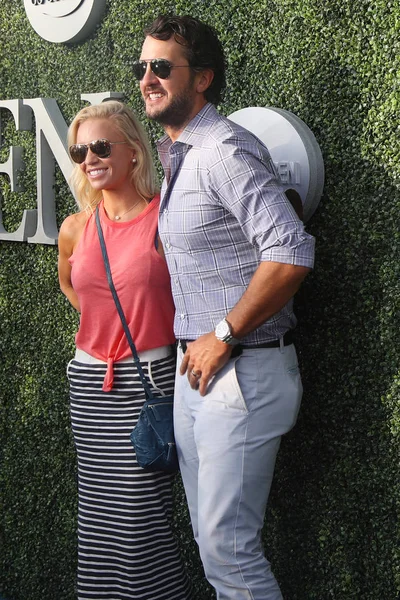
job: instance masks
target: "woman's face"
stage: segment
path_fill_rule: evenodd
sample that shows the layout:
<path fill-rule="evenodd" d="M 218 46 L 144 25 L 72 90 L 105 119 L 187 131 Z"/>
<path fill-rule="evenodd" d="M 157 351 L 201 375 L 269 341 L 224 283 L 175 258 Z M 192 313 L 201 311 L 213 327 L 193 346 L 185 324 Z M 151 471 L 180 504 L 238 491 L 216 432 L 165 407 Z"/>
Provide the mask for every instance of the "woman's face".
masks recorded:
<path fill-rule="evenodd" d="M 122 144 L 116 144 L 111 146 L 111 155 L 107 158 L 100 158 L 89 149 L 85 160 L 79 166 L 87 178 L 91 186 L 97 190 L 105 190 L 116 191 L 130 183 L 130 179 L 133 167 L 132 159 L 135 157 L 135 151 L 131 149 L 126 143 Z M 108 119 L 89 119 L 81 124 L 78 129 L 76 143 L 79 144 L 88 144 L 93 141 L 104 138 L 112 142 L 125 142 L 123 135 L 117 129 L 112 121 Z"/>

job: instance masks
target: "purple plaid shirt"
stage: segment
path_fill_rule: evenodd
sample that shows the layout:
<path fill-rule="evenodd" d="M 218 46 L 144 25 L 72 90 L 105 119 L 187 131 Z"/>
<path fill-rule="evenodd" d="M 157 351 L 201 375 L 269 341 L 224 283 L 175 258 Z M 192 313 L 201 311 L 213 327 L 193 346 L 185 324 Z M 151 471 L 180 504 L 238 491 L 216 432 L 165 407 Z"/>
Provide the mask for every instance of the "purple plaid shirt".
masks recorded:
<path fill-rule="evenodd" d="M 158 143 L 158 150 L 165 174 L 161 195 L 159 229 L 171 277 L 172 289 L 176 310 L 174 329 L 177 338 L 192 340 L 213 330 L 217 324 L 240 300 L 261 260 L 313 267 L 314 238 L 304 231 L 304 227 L 284 194 L 269 153 L 265 146 L 251 133 L 219 114 L 212 104 L 207 104 L 186 127 L 175 144 L 165 135 Z M 244 343 L 253 344 L 275 340 L 297 325 L 291 301 L 260 327 L 242 339 Z"/>

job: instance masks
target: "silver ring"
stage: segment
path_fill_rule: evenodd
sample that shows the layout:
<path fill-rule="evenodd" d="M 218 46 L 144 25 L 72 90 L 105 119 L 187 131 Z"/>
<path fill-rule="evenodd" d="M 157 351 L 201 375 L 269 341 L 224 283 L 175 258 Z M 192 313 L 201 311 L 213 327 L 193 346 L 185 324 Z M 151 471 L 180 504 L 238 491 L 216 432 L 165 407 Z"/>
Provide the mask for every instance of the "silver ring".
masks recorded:
<path fill-rule="evenodd" d="M 196 378 L 200 376 L 200 374 L 192 370 L 191 373 L 192 376 L 196 377 Z"/>

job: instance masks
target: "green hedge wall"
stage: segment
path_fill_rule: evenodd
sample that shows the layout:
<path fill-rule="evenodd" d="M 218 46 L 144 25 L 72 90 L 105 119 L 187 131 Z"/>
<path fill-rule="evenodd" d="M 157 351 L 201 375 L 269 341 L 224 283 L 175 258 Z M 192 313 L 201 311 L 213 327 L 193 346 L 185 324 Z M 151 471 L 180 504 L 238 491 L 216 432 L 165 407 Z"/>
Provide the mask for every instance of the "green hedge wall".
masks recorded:
<path fill-rule="evenodd" d="M 140 51 L 143 26 L 161 12 L 194 14 L 218 28 L 229 58 L 228 91 L 221 111 L 226 114 L 248 106 L 273 106 L 291 110 L 309 125 L 321 146 L 326 166 L 326 186 L 321 203 L 308 228 L 318 239 L 316 267 L 297 296 L 297 337 L 305 390 L 298 426 L 283 440 L 269 505 L 265 533 L 266 548 L 286 600 L 396 600 L 400 594 L 400 548 L 399 541 L 400 337 L 398 333 L 400 299 L 399 224 L 400 139 L 399 132 L 400 86 L 400 0 L 222 0 L 213 4 L 199 0 L 108 0 L 105 18 L 88 41 L 72 46 L 50 44 L 40 38 L 29 25 L 22 1 L 6 0 L 0 3 L 0 99 L 55 97 L 67 123 L 81 107 L 80 94 L 108 90 L 124 92 L 127 100 L 145 122 L 138 86 L 132 78 L 130 64 Z M 76 480 L 75 455 L 70 431 L 65 367 L 72 354 L 77 317 L 57 288 L 56 247 L 0 241 L 0 514 L 0 594 L 11 600 L 72 600 L 75 596 L 76 539 Z M 21 175 L 25 192 L 11 192 L 7 176 L 0 176 L 0 191 L 5 226 L 9 232 L 18 227 L 24 209 L 36 207 L 35 132 L 17 132 L 8 112 L 1 109 L 0 163 L 6 161 L 10 144 L 24 146 L 25 169 Z M 213 597 L 205 582 L 191 534 L 181 486 L 177 480 L 176 530 L 200 600 Z M 55 180 L 58 224 L 74 209 L 74 201 L 59 170 Z M 146 123 L 153 140 L 161 133 L 156 125 Z"/>

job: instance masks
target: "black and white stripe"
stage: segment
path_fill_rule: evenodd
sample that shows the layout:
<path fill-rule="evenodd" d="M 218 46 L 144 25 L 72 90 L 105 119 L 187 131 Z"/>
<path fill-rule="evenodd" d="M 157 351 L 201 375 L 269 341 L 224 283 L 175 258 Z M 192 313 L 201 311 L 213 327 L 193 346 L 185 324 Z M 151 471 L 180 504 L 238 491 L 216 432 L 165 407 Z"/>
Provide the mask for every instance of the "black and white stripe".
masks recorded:
<path fill-rule="evenodd" d="M 70 385 L 72 426 L 78 457 L 79 495 L 79 533 L 78 600 L 191 600 L 190 584 L 184 572 L 170 525 L 172 506 L 171 476 L 164 473 L 146 473 L 137 464 L 129 436 L 136 422 L 144 401 L 144 392 L 134 364 L 126 361 L 114 364 L 114 384 L 111 392 L 103 393 L 102 388 L 107 364 L 83 364 L 74 359 L 69 363 L 68 374 Z M 144 371 L 165 394 L 172 393 L 175 373 L 173 356 L 150 363 L 142 363 Z"/>

